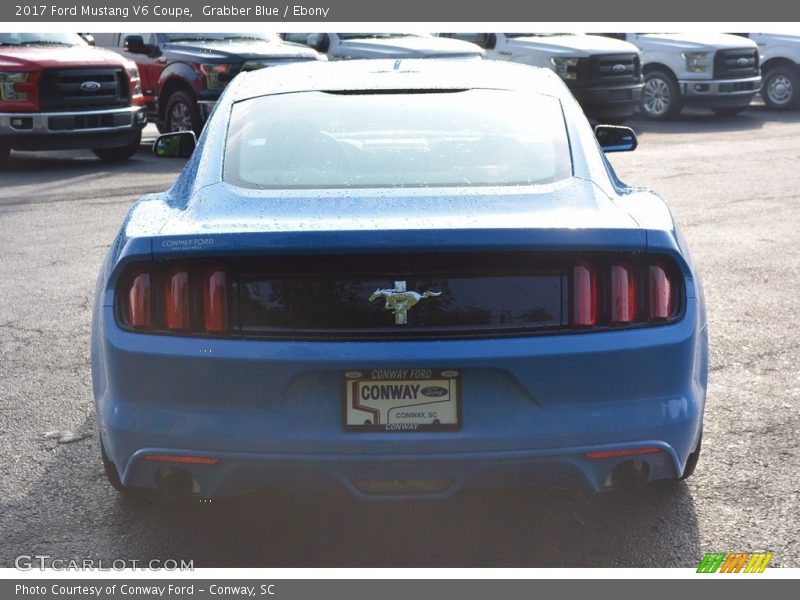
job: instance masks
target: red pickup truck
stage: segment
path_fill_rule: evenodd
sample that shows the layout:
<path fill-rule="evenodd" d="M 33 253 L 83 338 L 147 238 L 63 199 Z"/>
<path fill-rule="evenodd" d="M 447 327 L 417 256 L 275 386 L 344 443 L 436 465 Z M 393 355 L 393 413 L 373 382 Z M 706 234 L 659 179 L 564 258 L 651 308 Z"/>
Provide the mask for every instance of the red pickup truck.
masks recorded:
<path fill-rule="evenodd" d="M 90 149 L 102 160 L 119 161 L 131 157 L 139 148 L 142 130 L 148 120 L 136 64 L 112 52 L 91 47 L 78 34 L 60 33 L 0 33 L 0 166 L 7 159 L 11 150 L 41 150 Z"/>

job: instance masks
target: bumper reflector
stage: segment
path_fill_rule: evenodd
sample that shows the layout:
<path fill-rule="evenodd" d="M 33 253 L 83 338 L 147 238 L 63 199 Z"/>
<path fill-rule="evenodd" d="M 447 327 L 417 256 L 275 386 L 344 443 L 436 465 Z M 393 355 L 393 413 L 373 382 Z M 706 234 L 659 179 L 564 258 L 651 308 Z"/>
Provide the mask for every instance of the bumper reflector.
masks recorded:
<path fill-rule="evenodd" d="M 646 448 L 614 450 L 591 452 L 585 453 L 585 456 L 590 459 L 595 460 L 619 457 L 645 455 L 661 453 L 663 449 L 656 447 L 646 447 Z"/>
<path fill-rule="evenodd" d="M 197 464 L 214 465 L 219 463 L 219 458 L 205 457 L 183 456 L 155 454 L 157 455 L 148 455 L 143 458 L 147 461 L 168 462 L 190 464 Z"/>

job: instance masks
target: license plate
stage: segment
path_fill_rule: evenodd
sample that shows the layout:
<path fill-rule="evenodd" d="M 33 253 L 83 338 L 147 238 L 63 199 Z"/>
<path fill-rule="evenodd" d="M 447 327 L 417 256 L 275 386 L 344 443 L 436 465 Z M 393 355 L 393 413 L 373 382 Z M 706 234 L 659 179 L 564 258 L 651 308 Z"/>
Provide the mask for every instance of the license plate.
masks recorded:
<path fill-rule="evenodd" d="M 452 431 L 460 428 L 460 391 L 459 372 L 452 369 L 437 370 L 427 369 L 375 369 L 360 371 L 349 371 L 344 374 L 345 393 L 344 420 L 345 429 L 349 431 Z"/>

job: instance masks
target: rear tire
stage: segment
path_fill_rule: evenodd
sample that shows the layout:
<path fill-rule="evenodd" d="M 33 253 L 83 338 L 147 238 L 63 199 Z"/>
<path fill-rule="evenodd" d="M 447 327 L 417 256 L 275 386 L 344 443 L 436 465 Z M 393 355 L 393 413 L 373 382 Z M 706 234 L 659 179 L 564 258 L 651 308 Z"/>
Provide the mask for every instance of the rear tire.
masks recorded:
<path fill-rule="evenodd" d="M 178 90 L 168 97 L 164 116 L 163 127 L 165 132 L 194 131 L 195 135 L 200 135 L 203 127 L 200 113 L 195 100 L 186 93 Z"/>
<path fill-rule="evenodd" d="M 679 480 L 685 480 L 693 475 L 698 464 L 701 452 L 702 432 L 701 434 L 695 450 L 691 453 L 687 459 L 686 465 L 683 473 Z"/>
<path fill-rule="evenodd" d="M 682 100 L 677 82 L 671 74 L 661 69 L 656 69 L 646 74 L 642 101 L 642 110 L 645 115 L 656 120 L 670 120 L 679 114 L 682 108 Z"/>
<path fill-rule="evenodd" d="M 748 107 L 744 106 L 738 106 L 734 107 L 716 107 L 711 109 L 715 114 L 719 116 L 730 117 L 735 116 L 739 114 L 744 111 Z"/>
<path fill-rule="evenodd" d="M 788 110 L 797 108 L 800 104 L 800 78 L 798 71 L 788 66 L 777 66 L 767 71 L 763 78 L 761 93 L 762 99 L 769 108 L 775 110 Z"/>
<path fill-rule="evenodd" d="M 0 144 L 0 167 L 2 167 L 8 159 L 10 154 L 10 149 L 7 145 Z"/>
<path fill-rule="evenodd" d="M 130 489 L 122 484 L 117 467 L 108 459 L 101 440 L 101 456 L 105 473 L 108 480 L 114 489 L 121 493 L 126 494 L 130 493 Z"/>
<path fill-rule="evenodd" d="M 120 162 L 129 159 L 137 153 L 141 144 L 141 131 L 137 134 L 135 142 L 127 146 L 112 148 L 100 148 L 91 150 L 97 157 L 106 162 Z"/>

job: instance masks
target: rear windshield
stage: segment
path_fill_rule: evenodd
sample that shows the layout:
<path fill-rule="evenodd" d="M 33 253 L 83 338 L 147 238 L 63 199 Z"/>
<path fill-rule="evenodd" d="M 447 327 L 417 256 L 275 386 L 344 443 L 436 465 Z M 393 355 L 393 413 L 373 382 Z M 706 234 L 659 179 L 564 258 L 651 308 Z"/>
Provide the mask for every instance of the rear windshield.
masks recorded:
<path fill-rule="evenodd" d="M 232 109 L 224 162 L 224 180 L 239 186 L 258 189 L 304 189 L 394 187 L 444 187 L 548 184 L 571 176 L 569 145 L 560 103 L 555 97 L 498 90 L 464 90 L 427 92 L 331 93 L 317 91 L 264 96 L 236 103 Z"/>

